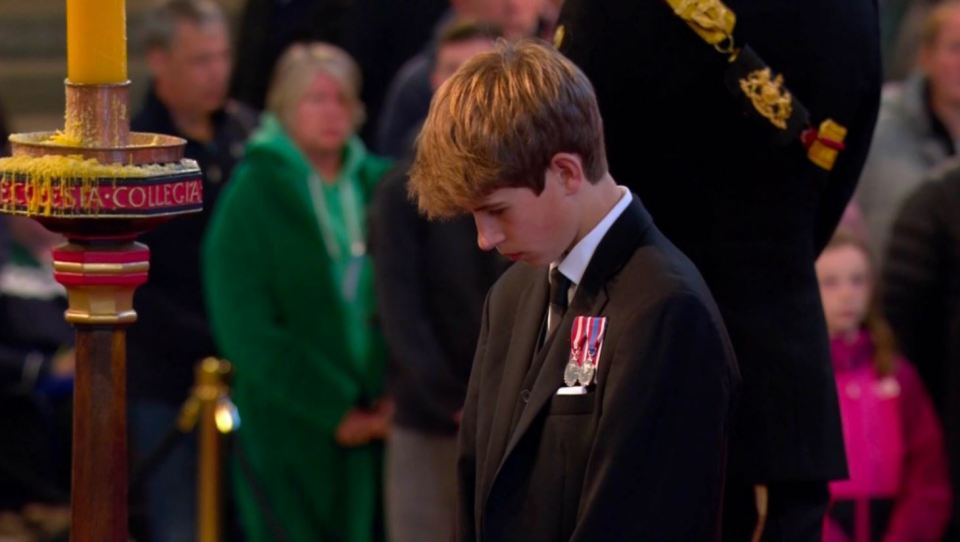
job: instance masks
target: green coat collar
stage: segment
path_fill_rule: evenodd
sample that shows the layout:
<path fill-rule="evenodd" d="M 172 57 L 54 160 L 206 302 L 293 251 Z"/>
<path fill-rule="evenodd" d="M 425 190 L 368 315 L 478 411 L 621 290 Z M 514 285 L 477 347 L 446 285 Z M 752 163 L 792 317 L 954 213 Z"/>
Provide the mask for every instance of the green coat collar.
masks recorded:
<path fill-rule="evenodd" d="M 275 115 L 267 113 L 263 117 L 261 127 L 254 135 L 247 149 L 248 155 L 252 157 L 265 156 L 274 156 L 289 168 L 290 172 L 301 178 L 305 178 L 312 174 L 317 174 L 302 151 L 290 137 Z M 341 169 L 335 183 L 339 183 L 344 179 L 356 178 L 360 169 L 368 156 L 368 152 L 360 138 L 354 135 L 347 140 L 343 153 Z"/>

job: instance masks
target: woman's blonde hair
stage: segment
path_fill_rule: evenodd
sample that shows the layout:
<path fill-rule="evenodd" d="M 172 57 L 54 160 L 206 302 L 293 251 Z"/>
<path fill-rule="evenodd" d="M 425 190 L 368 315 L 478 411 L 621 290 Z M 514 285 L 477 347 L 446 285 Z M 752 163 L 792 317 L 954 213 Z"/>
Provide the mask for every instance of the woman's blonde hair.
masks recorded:
<path fill-rule="evenodd" d="M 340 48 L 330 44 L 319 42 L 293 44 L 287 49 L 277 62 L 268 92 L 266 103 L 267 110 L 275 115 L 285 127 L 290 127 L 296 105 L 318 74 L 325 74 L 337 82 L 352 114 L 354 131 L 365 121 L 365 109 L 360 99 L 361 77 L 359 68 L 350 55 Z"/>

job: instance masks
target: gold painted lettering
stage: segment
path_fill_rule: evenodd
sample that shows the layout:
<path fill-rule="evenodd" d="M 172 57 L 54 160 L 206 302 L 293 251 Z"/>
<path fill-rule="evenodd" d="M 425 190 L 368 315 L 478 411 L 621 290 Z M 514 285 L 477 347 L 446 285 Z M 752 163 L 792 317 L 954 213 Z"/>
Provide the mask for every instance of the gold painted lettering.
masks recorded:
<path fill-rule="evenodd" d="M 62 195 L 63 204 L 65 209 L 73 209 L 76 205 L 76 199 L 74 193 L 76 187 L 68 185 L 64 182 L 61 186 L 63 192 Z"/>
<path fill-rule="evenodd" d="M 189 183 L 188 188 L 188 203 L 195 204 L 202 203 L 202 189 L 200 181 L 194 181 Z"/>
<path fill-rule="evenodd" d="M 180 182 L 173 185 L 173 200 L 174 204 L 178 205 L 182 205 L 185 203 L 186 195 L 186 183 Z"/>
<path fill-rule="evenodd" d="M 130 189 L 129 196 L 129 202 L 131 207 L 136 208 L 143 208 L 147 201 L 147 195 L 143 187 L 135 187 Z"/>
<path fill-rule="evenodd" d="M 153 185 L 148 187 L 147 186 L 148 198 L 148 208 L 155 208 L 159 207 L 163 205 L 162 196 L 162 192 L 163 188 L 162 185 Z"/>
<path fill-rule="evenodd" d="M 95 185 L 90 187 L 89 196 L 87 200 L 87 204 L 84 206 L 86 210 L 92 211 L 96 211 L 100 210 L 103 206 L 103 204 L 99 190 L 99 186 Z"/>
<path fill-rule="evenodd" d="M 115 207 L 119 209 L 123 209 L 128 207 L 128 192 L 129 188 L 126 186 L 117 186 L 113 192 L 113 199 Z"/>

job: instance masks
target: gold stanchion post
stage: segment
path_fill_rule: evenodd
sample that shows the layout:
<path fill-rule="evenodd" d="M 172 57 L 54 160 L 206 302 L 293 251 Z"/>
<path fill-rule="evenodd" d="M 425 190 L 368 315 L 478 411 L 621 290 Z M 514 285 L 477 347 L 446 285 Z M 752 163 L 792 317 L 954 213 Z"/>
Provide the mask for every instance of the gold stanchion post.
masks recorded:
<path fill-rule="evenodd" d="M 239 421 L 235 408 L 229 398 L 229 389 L 227 381 L 231 372 L 230 363 L 211 357 L 203 360 L 196 368 L 196 384 L 192 399 L 199 408 L 199 434 L 198 511 L 197 542 L 220 542 L 223 523 L 223 485 L 222 462 L 223 452 L 222 435 L 231 432 L 237 428 Z"/>

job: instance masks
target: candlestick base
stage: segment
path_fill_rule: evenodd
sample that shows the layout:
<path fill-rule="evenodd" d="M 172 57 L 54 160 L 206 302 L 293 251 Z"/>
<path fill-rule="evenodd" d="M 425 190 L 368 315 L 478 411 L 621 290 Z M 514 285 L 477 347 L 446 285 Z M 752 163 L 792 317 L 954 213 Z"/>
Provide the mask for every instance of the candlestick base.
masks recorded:
<path fill-rule="evenodd" d="M 128 110 L 130 81 L 112 84 L 78 84 L 65 80 L 66 109 L 64 137 L 80 145 L 100 147 L 123 147 L 128 145 L 130 133 Z"/>

